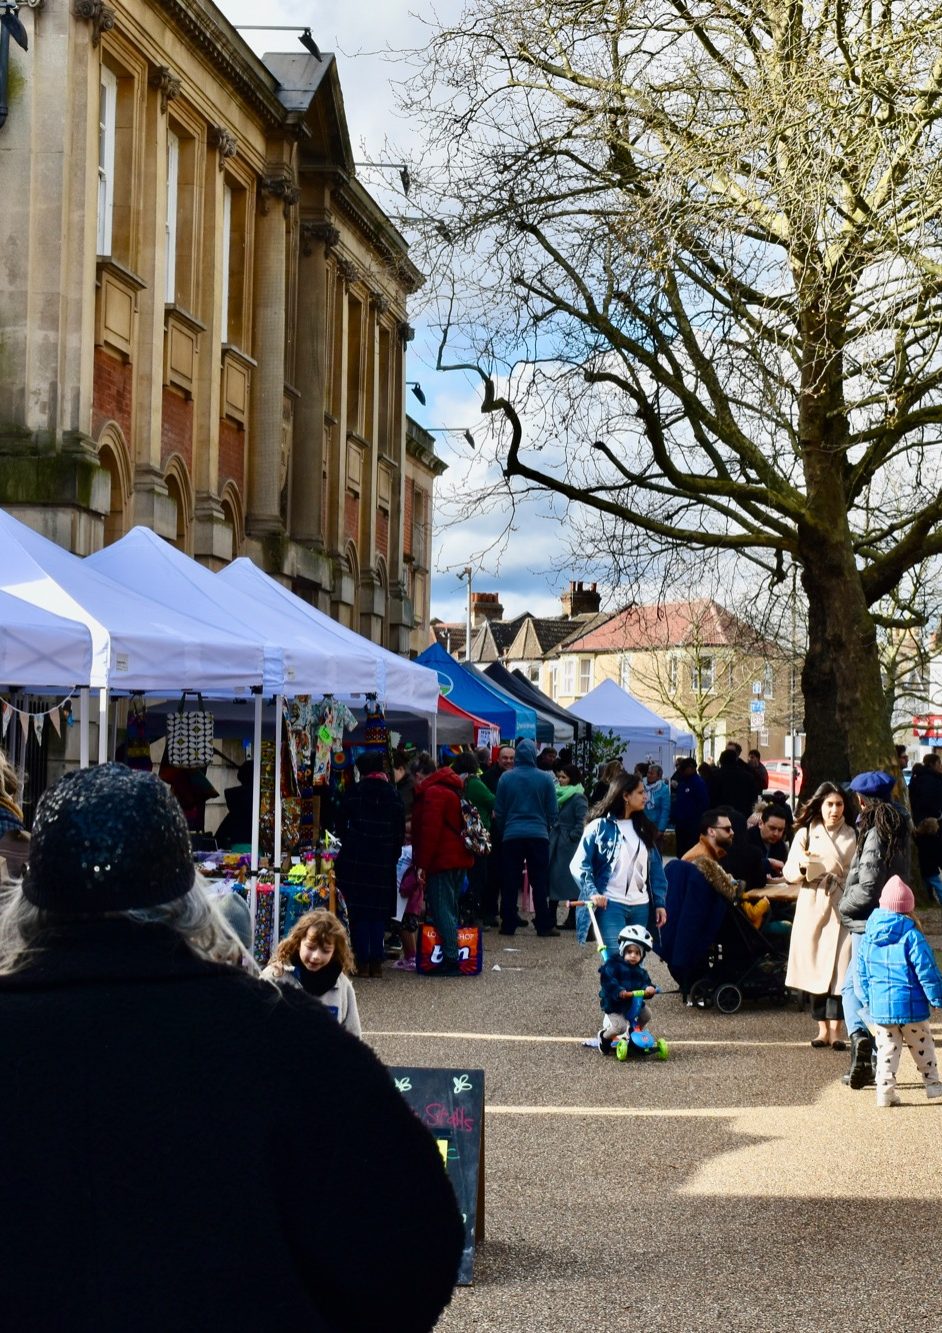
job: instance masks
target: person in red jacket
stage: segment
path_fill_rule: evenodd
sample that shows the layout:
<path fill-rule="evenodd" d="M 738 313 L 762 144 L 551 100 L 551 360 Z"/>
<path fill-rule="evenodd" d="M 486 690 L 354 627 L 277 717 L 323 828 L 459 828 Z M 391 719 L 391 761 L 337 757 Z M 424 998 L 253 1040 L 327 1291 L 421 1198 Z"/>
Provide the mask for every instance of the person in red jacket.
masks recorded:
<path fill-rule="evenodd" d="M 444 765 L 422 781 L 415 790 L 412 819 L 413 862 L 425 880 L 426 905 L 441 938 L 443 963 L 439 971 L 441 975 L 457 975 L 459 971 L 458 946 L 458 898 L 465 872 L 473 866 L 474 857 L 462 840 L 464 825 L 460 804 L 464 784 L 463 778 Z"/>

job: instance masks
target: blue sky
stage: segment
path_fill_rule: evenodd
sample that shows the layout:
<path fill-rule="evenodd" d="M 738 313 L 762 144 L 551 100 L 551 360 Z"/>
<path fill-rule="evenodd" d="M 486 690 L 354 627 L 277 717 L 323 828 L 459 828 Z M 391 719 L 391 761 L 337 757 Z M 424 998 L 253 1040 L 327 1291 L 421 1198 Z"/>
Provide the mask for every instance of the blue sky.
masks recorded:
<path fill-rule="evenodd" d="M 351 141 L 358 160 L 388 160 L 387 140 L 401 148 L 407 157 L 420 160 L 426 148 L 396 110 L 393 83 L 408 73 L 391 51 L 426 45 L 428 30 L 421 18 L 433 12 L 430 0 L 357 0 L 356 5 L 339 5 L 333 0 L 268 0 L 263 8 L 254 0 L 216 0 L 223 13 L 234 25 L 264 23 L 308 25 L 320 48 L 337 56 Z M 450 468 L 438 482 L 438 518 L 433 549 L 432 613 L 446 619 L 463 619 L 466 593 L 455 571 L 471 562 L 475 590 L 499 592 L 508 616 L 526 609 L 545 615 L 559 609 L 558 593 L 568 577 L 552 572 L 563 552 L 559 522 L 549 517 L 544 506 L 526 512 L 509 539 L 499 540 L 507 519 L 499 511 L 456 522 L 451 494 L 465 494 L 471 482 L 482 480 L 486 463 L 457 436 L 436 432 L 437 451 Z M 416 315 L 417 336 L 410 346 L 408 378 L 420 382 L 427 400 L 425 408 L 410 394 L 407 401 L 410 414 L 425 427 L 471 428 L 481 440 L 484 434 L 479 388 L 464 375 L 435 372 L 436 339 L 422 318 Z M 363 169 L 360 178 L 393 216 L 407 208 L 395 173 Z M 295 32 L 242 32 L 243 39 L 260 54 L 268 50 L 294 50 L 298 43 Z M 434 10 L 443 22 L 459 17 L 462 0 L 434 0 Z"/>

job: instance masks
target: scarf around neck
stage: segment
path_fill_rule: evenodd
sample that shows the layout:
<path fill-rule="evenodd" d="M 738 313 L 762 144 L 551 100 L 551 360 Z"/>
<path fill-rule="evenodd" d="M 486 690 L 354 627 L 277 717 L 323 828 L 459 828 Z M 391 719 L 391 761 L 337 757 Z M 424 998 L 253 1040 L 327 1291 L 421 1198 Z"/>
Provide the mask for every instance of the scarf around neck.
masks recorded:
<path fill-rule="evenodd" d="M 557 790 L 557 797 L 558 805 L 561 806 L 575 795 L 584 795 L 584 788 L 582 784 L 570 786 L 560 786 Z"/>
<path fill-rule="evenodd" d="M 342 970 L 340 960 L 335 956 L 321 968 L 314 972 L 310 971 L 299 961 L 293 969 L 294 975 L 304 991 L 317 997 L 321 997 L 334 987 Z"/>
<path fill-rule="evenodd" d="M 0 794 L 0 807 L 6 810 L 22 825 L 24 817 L 22 808 L 15 803 L 12 799 Z"/>

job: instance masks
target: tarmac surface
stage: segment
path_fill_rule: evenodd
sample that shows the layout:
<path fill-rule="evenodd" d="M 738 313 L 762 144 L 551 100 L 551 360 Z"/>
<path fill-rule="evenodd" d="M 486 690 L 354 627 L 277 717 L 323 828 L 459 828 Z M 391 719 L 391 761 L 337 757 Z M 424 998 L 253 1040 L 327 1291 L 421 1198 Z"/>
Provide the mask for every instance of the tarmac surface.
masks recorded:
<path fill-rule="evenodd" d="M 839 1082 L 849 1057 L 808 1045 L 816 1027 L 807 1012 L 746 1005 L 734 1015 L 686 1007 L 676 992 L 652 999 L 652 1031 L 670 1042 L 670 1059 L 617 1062 L 580 1046 L 599 1026 L 596 955 L 577 946 L 573 932 L 541 940 L 531 928 L 510 938 L 486 931 L 484 972 L 477 978 L 427 978 L 386 968 L 382 979 L 356 980 L 364 1036 L 387 1064 L 485 1069 L 486 1238 L 477 1250 L 474 1286 L 459 1288 L 437 1327 L 443 1333 L 545 1333 L 646 1331 L 650 1333 L 841 1333 L 866 1329 L 935 1333 L 942 1325 L 942 1284 L 938 1276 L 942 1183 L 942 1104 L 927 1102 L 907 1051 L 900 1069 L 901 1108 L 877 1109 L 872 1088 L 853 1093 Z M 421 1274 L 421 1259 L 401 1236 L 404 1272 Z M 673 981 L 657 958 L 649 961 L 652 978 L 667 991 Z"/>

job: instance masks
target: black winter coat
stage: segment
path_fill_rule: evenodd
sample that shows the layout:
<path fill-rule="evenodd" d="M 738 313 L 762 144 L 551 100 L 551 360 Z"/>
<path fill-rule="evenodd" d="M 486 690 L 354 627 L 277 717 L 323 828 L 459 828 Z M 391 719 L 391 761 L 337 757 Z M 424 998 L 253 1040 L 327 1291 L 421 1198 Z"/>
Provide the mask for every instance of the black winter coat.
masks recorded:
<path fill-rule="evenodd" d="M 310 1333 L 430 1331 L 450 1295 L 462 1247 L 461 1220 L 434 1141 L 416 1119 L 371 1051 L 341 1028 L 315 999 L 197 959 L 171 930 L 115 919 L 64 925 L 20 972 L 0 978 L 0 1040 L 5 1072 L 0 1109 L 0 1253 L 3 1257 L 3 1319 L 5 1328 L 98 1333 L 185 1333 L 214 1329 L 252 1333 L 264 1328 L 298 1328 Z M 415 1280 L 402 1289 L 402 1244 L 422 1260 Z"/>
<path fill-rule="evenodd" d="M 336 865 L 337 882 L 350 907 L 378 909 L 391 916 L 395 912 L 397 894 L 396 867 L 405 838 L 405 812 L 402 800 L 393 784 L 378 778 L 364 778 L 346 792 L 342 800 L 335 830 L 342 844 Z"/>

